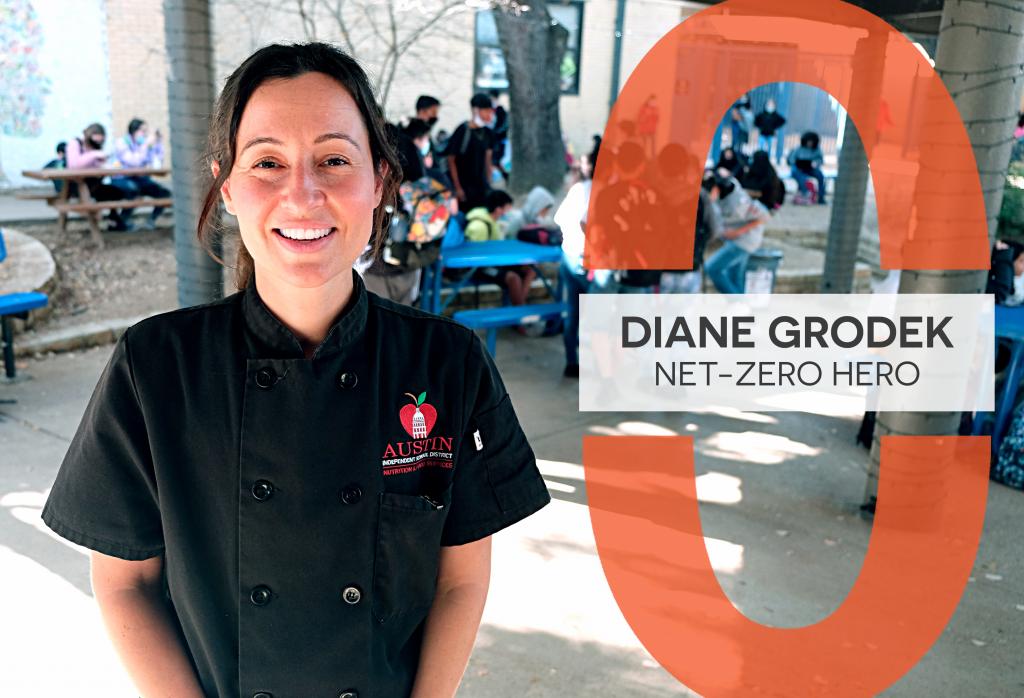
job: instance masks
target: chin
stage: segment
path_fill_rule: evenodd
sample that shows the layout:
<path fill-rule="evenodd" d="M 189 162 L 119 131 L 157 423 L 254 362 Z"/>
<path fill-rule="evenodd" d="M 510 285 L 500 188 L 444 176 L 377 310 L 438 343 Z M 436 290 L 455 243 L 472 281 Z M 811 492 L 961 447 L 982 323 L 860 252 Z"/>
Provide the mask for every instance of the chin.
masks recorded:
<path fill-rule="evenodd" d="M 352 265 L 342 268 L 329 270 L 315 271 L 298 271 L 287 274 L 290 284 L 299 288 L 318 288 L 337 280 L 343 275 L 347 276 L 352 273 Z"/>

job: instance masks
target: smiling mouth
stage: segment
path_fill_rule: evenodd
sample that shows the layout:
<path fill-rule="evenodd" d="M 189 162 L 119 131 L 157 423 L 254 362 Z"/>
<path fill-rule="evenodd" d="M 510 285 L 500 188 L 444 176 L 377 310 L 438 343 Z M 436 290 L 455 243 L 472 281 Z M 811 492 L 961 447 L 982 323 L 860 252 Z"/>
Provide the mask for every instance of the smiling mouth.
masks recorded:
<path fill-rule="evenodd" d="M 274 232 L 282 237 L 295 241 L 305 242 L 317 240 L 328 236 L 336 231 L 335 227 L 323 228 L 273 228 Z"/>

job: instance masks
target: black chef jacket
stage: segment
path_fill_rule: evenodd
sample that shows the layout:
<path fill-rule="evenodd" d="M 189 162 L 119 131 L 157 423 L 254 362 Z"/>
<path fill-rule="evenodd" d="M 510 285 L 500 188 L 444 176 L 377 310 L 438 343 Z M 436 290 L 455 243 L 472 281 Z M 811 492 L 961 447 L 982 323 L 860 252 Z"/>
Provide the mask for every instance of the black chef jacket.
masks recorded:
<path fill-rule="evenodd" d="M 64 460 L 41 517 L 61 537 L 106 554 L 135 561 L 163 554 L 165 587 L 205 694 L 218 697 L 329 698 L 392 698 L 409 695 L 415 677 L 424 621 L 435 594 L 440 548 L 479 540 L 537 511 L 550 499 L 500 377 L 476 334 L 454 322 L 389 302 L 367 292 L 356 274 L 353 298 L 310 360 L 292 333 L 270 313 L 253 286 L 214 303 L 157 315 L 132 326 L 117 343 Z"/>

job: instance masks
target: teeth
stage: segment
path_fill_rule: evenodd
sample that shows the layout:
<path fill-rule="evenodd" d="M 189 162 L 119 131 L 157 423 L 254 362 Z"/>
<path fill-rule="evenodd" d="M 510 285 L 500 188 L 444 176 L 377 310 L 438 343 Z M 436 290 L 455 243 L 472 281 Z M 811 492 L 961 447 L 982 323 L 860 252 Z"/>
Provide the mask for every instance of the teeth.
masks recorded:
<path fill-rule="evenodd" d="M 300 240 L 312 240 L 324 237 L 331 232 L 334 228 L 310 229 L 294 229 L 280 228 L 279 230 L 282 235 L 291 239 Z"/>

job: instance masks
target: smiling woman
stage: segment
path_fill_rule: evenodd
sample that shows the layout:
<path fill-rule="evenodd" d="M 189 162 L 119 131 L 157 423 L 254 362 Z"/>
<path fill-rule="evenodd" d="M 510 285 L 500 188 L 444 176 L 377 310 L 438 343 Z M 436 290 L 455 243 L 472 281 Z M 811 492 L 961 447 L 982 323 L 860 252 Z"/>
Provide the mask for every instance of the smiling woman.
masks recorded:
<path fill-rule="evenodd" d="M 475 333 L 450 321 L 369 294 L 352 266 L 371 238 L 378 245 L 401 170 L 367 77 L 354 60 L 327 44 L 264 47 L 229 76 L 212 122 L 209 187 L 197 234 L 207 246 L 219 232 L 213 224 L 219 200 L 239 220 L 238 292 L 214 303 L 153 316 L 129 328 L 118 341 L 52 487 L 41 517 L 60 536 L 91 549 L 93 590 L 112 641 L 142 695 L 205 696 L 405 696 L 439 698 L 455 695 L 473 646 L 490 580 L 490 535 L 541 509 L 550 498 L 499 374 Z"/>

